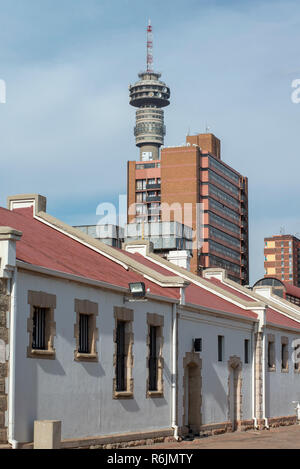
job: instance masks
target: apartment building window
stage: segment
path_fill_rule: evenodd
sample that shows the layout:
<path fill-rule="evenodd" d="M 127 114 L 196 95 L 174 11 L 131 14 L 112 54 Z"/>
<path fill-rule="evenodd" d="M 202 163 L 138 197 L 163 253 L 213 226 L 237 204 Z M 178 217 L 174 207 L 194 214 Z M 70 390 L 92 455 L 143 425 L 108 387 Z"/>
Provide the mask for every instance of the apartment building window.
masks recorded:
<path fill-rule="evenodd" d="M 218 361 L 221 362 L 223 361 L 224 357 L 224 336 L 220 335 L 218 335 Z"/>
<path fill-rule="evenodd" d="M 275 356 L 275 338 L 274 334 L 268 334 L 268 367 L 269 371 L 275 371 L 276 367 Z"/>
<path fill-rule="evenodd" d="M 136 204 L 136 213 L 137 215 L 146 214 L 147 210 L 147 208 L 145 204 Z"/>
<path fill-rule="evenodd" d="M 244 360 L 245 364 L 248 364 L 249 362 L 249 341 L 250 340 L 246 339 L 244 341 Z"/>
<path fill-rule="evenodd" d="M 129 398 L 133 398 L 133 380 L 132 376 L 133 360 L 133 334 L 132 330 L 133 320 L 133 310 L 121 307 L 114 307 L 115 327 L 114 333 L 115 351 L 113 359 L 115 370 L 115 376 L 113 380 L 113 399 Z"/>
<path fill-rule="evenodd" d="M 27 348 L 27 358 L 35 358 L 54 359 L 55 357 L 54 340 L 56 333 L 56 324 L 54 320 L 54 311 L 56 307 L 56 296 L 54 295 L 43 292 L 32 291 L 28 291 L 28 303 L 30 306 L 30 312 L 29 319 L 27 322 L 27 331 L 29 335 L 29 344 Z"/>
<path fill-rule="evenodd" d="M 288 370 L 288 337 L 281 337 L 281 371 L 283 372 L 287 372 Z"/>
<path fill-rule="evenodd" d="M 150 178 L 152 179 L 148 179 L 148 185 L 152 185 L 156 183 L 155 178 Z"/>
<path fill-rule="evenodd" d="M 162 315 L 147 313 L 147 321 L 148 329 L 147 336 L 148 354 L 147 358 L 148 364 L 148 371 L 147 390 L 146 397 L 150 398 L 155 397 L 163 397 L 163 357 L 162 353 L 163 345 L 163 332 L 164 318 Z"/>
<path fill-rule="evenodd" d="M 96 346 L 98 338 L 98 330 L 96 326 L 96 319 L 98 315 L 98 304 L 88 300 L 74 299 L 74 310 L 76 314 L 76 322 L 74 326 L 74 336 L 76 343 L 76 347 L 74 351 L 74 361 L 90 361 L 94 362 L 98 361 L 97 347 Z"/>
<path fill-rule="evenodd" d="M 145 190 L 146 188 L 146 179 L 140 179 L 136 180 L 136 190 Z"/>
<path fill-rule="evenodd" d="M 146 193 L 144 192 L 139 192 L 141 193 L 136 193 L 136 202 L 141 203 L 139 202 L 144 202 L 146 199 Z"/>

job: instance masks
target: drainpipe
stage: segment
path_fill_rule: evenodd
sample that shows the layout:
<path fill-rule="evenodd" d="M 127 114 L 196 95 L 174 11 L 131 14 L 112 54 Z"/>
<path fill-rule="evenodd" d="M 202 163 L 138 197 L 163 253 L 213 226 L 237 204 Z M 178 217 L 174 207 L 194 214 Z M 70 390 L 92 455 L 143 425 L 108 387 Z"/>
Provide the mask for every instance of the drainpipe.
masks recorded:
<path fill-rule="evenodd" d="M 178 434 L 177 415 L 177 329 L 178 325 L 177 320 L 177 305 L 175 302 L 172 306 L 172 428 L 175 430 L 173 435 L 178 442 L 179 438 Z"/>
<path fill-rule="evenodd" d="M 256 328 L 254 323 L 253 329 L 251 334 L 252 360 L 252 412 L 254 424 L 254 428 L 257 429 L 258 427 L 256 413 L 256 394 L 255 367 L 256 363 L 255 358 L 255 336 Z"/>
<path fill-rule="evenodd" d="M 269 429 L 268 419 L 266 416 L 266 349 L 265 342 L 266 344 L 265 335 L 266 337 L 265 331 L 265 327 L 262 332 L 263 332 L 262 354 L 262 377 L 263 397 L 263 417 L 265 424 L 265 428 Z"/>
<path fill-rule="evenodd" d="M 11 300 L 10 323 L 10 341 L 9 348 L 10 346 L 9 359 L 9 384 L 8 388 L 9 392 L 8 407 L 8 441 L 12 446 L 13 449 L 18 449 L 19 443 L 15 438 L 15 387 L 16 389 L 15 381 L 16 369 L 15 371 L 16 357 L 16 324 L 17 302 L 17 267 L 15 267 L 10 281 L 11 289 Z"/>

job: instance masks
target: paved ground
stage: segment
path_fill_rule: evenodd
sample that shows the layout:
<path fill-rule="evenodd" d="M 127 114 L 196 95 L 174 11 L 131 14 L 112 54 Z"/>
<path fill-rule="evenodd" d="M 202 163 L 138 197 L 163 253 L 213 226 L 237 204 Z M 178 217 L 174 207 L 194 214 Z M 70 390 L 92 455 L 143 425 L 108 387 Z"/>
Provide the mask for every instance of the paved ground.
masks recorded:
<path fill-rule="evenodd" d="M 173 443 L 160 443 L 150 446 L 136 447 L 136 448 L 159 449 L 169 449 L 188 450 L 199 449 L 300 449 L 300 425 L 293 425 L 289 426 L 273 428 L 269 430 L 256 431 L 252 430 L 241 432 L 227 433 L 219 435 L 195 439 L 192 441 L 185 441 Z"/>

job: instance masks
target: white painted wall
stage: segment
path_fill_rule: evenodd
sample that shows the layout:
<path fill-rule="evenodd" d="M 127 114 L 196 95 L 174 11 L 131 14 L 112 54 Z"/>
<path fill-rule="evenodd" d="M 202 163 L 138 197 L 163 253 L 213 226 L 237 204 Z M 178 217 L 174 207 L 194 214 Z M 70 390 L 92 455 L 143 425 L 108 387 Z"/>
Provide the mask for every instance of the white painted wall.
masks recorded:
<path fill-rule="evenodd" d="M 229 358 L 234 355 L 238 356 L 242 361 L 242 392 L 243 396 L 242 409 L 242 419 L 252 419 L 251 394 L 252 379 L 251 372 L 251 361 L 252 357 L 251 346 L 251 325 L 237 321 L 224 319 L 208 315 L 189 312 L 182 312 L 179 322 L 179 329 L 178 334 L 180 338 L 178 359 L 179 373 L 179 387 L 178 391 L 179 405 L 179 426 L 182 426 L 183 404 L 183 359 L 186 353 L 192 351 L 192 340 L 195 338 L 202 338 L 202 351 L 200 355 L 202 362 L 202 425 L 206 424 L 219 423 L 228 421 L 228 380 L 229 376 L 228 363 Z M 218 335 L 224 335 L 224 362 L 218 362 Z M 250 340 L 249 364 L 244 364 L 244 339 Z"/>
<path fill-rule="evenodd" d="M 294 371 L 294 364 L 292 360 L 292 341 L 295 339 L 299 339 L 300 335 L 296 333 L 294 334 L 274 329 L 268 328 L 266 334 L 270 333 L 275 335 L 276 371 L 268 372 L 268 352 L 267 337 L 265 346 L 266 350 L 266 393 L 267 397 L 266 402 L 266 416 L 268 417 L 291 416 L 296 414 L 295 406 L 291 401 L 300 401 L 300 374 Z M 288 373 L 281 371 L 281 336 L 289 337 L 289 369 Z"/>
<path fill-rule="evenodd" d="M 17 354 L 16 367 L 16 440 L 24 442 L 33 440 L 33 421 L 43 419 L 55 419 L 62 420 L 62 439 L 149 430 L 171 427 L 171 331 L 172 311 L 170 305 L 152 301 L 136 303 L 125 303 L 126 307 L 134 309 L 134 344 L 133 348 L 134 362 L 133 372 L 134 384 L 134 399 L 124 400 L 116 400 L 112 399 L 114 371 L 113 363 L 114 345 L 112 333 L 115 326 L 114 317 L 114 306 L 123 306 L 123 295 L 59 279 L 36 276 L 24 271 L 18 275 Z M 56 360 L 49 360 L 26 358 L 26 351 L 29 341 L 27 330 L 27 321 L 30 311 L 27 301 L 27 290 L 43 291 L 57 296 L 57 306 L 55 311 L 56 333 L 54 344 L 56 351 Z M 85 299 L 99 303 L 99 315 L 96 320 L 99 331 L 99 340 L 96 345 L 99 356 L 99 363 L 74 362 L 75 343 L 74 328 L 76 318 L 74 307 L 74 298 Z M 164 372 L 164 398 L 146 399 L 146 391 L 147 369 L 146 365 L 147 347 L 146 343 L 147 329 L 147 312 L 164 315 L 164 336 L 163 355 L 165 363 Z"/>

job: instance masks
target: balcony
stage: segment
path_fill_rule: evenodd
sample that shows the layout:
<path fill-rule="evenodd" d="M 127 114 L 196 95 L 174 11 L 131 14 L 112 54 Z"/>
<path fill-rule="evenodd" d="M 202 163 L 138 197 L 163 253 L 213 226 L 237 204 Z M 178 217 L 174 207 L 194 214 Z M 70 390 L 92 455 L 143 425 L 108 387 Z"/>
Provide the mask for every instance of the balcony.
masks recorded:
<path fill-rule="evenodd" d="M 161 198 L 161 196 L 147 196 L 146 198 L 146 202 L 160 202 Z"/>
<path fill-rule="evenodd" d="M 161 188 L 161 184 L 157 183 L 155 184 L 147 184 L 146 187 L 147 190 L 156 190 Z"/>

